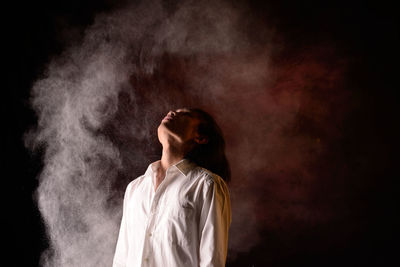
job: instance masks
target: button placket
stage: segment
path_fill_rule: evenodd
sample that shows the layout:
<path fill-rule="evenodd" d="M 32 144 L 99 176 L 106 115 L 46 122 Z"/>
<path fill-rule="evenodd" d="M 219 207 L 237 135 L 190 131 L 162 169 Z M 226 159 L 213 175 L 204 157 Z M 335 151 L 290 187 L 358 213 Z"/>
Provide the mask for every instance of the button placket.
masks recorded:
<path fill-rule="evenodd" d="M 155 203 L 157 203 L 153 201 L 150 215 L 148 221 L 148 223 L 146 231 L 146 237 L 145 239 L 147 250 L 145 255 L 150 255 L 152 253 L 151 248 L 151 242 L 150 238 L 152 237 L 152 234 L 155 222 L 156 212 L 156 207 Z M 145 259 L 146 262 L 148 262 L 148 256 Z"/>
<path fill-rule="evenodd" d="M 155 222 L 157 218 L 157 212 L 159 208 L 160 199 L 161 199 L 165 190 L 164 189 L 166 183 L 168 178 L 169 170 L 167 170 L 165 176 L 163 180 L 158 187 L 155 192 L 153 198 L 151 202 L 150 212 L 149 214 L 145 237 L 145 248 L 146 248 L 143 252 L 143 258 L 144 264 L 149 264 L 150 260 L 149 255 L 151 255 L 152 251 L 151 243 L 151 239 L 154 238 L 154 230 Z"/>
<path fill-rule="evenodd" d="M 150 209 L 150 213 L 148 219 L 147 230 L 146 228 L 145 246 L 146 248 L 144 252 L 144 257 L 143 259 L 145 264 L 149 264 L 149 255 L 152 253 L 151 240 L 153 237 L 154 228 L 155 222 L 157 215 L 158 206 L 160 197 L 161 196 L 163 191 L 162 189 L 163 181 L 159 186 L 156 191 L 153 198 Z"/>

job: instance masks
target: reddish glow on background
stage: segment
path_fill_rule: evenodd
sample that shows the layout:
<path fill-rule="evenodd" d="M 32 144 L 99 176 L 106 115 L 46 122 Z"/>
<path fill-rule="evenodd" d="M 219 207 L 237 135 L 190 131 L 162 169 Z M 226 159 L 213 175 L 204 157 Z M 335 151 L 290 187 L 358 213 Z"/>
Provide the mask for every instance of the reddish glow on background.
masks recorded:
<path fill-rule="evenodd" d="M 333 177 L 329 171 L 336 162 L 329 163 L 326 155 L 334 144 L 341 136 L 341 122 L 349 107 L 349 94 L 343 83 L 346 71 L 346 60 L 335 54 L 329 46 L 311 48 L 283 59 L 282 54 L 268 55 L 268 50 L 252 54 L 245 58 L 222 55 L 197 55 L 186 58 L 169 55 L 165 55 L 160 68 L 154 75 L 133 80 L 134 87 L 143 89 L 141 95 L 145 108 L 150 108 L 156 104 L 157 99 L 164 99 L 174 107 L 191 106 L 201 107 L 213 114 L 222 127 L 226 136 L 227 150 L 233 174 L 231 186 L 234 219 L 231 231 L 231 246 L 239 250 L 247 250 L 259 242 L 260 232 L 270 231 L 284 235 L 288 233 L 292 234 L 303 229 L 331 222 L 338 214 L 332 209 L 335 204 L 321 196 L 321 190 Z M 328 173 L 321 173 L 318 167 L 323 164 Z M 152 101 L 153 93 L 158 96 Z M 151 84 L 152 90 L 147 87 Z"/>

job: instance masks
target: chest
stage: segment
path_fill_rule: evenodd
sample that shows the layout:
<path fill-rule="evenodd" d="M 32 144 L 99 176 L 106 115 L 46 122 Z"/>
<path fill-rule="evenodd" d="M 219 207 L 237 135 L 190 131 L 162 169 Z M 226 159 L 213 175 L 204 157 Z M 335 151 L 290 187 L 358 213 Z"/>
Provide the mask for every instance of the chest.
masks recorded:
<path fill-rule="evenodd" d="M 129 201 L 128 209 L 129 215 L 128 222 L 133 229 L 145 229 L 149 227 L 162 230 L 172 224 L 183 226 L 195 225 L 200 215 L 201 200 L 198 197 L 196 185 L 180 177 L 175 177 L 175 179 L 166 180 L 159 184 L 155 192 L 151 183 L 146 184 L 134 191 Z"/>

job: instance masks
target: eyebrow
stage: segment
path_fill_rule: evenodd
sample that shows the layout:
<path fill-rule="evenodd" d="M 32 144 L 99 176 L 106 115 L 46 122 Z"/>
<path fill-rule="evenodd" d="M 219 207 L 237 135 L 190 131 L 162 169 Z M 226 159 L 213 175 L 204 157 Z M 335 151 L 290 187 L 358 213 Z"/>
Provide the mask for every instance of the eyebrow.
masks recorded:
<path fill-rule="evenodd" d="M 183 109 L 178 109 L 174 111 L 176 112 L 185 112 L 190 113 L 190 110 L 186 108 L 181 108 Z"/>
<path fill-rule="evenodd" d="M 192 111 L 186 108 L 181 108 L 183 109 L 179 109 L 175 110 L 175 112 L 179 113 L 183 113 L 181 114 L 184 115 L 191 117 L 197 117 L 195 113 Z"/>

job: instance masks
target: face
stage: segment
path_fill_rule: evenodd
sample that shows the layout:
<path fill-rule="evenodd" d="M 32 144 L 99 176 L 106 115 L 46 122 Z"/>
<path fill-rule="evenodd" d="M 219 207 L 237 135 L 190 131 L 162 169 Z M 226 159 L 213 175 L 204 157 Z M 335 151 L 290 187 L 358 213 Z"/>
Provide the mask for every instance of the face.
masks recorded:
<path fill-rule="evenodd" d="M 185 144 L 193 142 L 193 141 L 198 143 L 202 141 L 198 134 L 197 130 L 200 123 L 200 119 L 196 115 L 196 114 L 185 108 L 181 108 L 174 111 L 170 111 L 164 118 L 161 122 L 158 128 L 158 136 L 161 143 L 167 138 L 171 138 L 178 144 Z"/>

